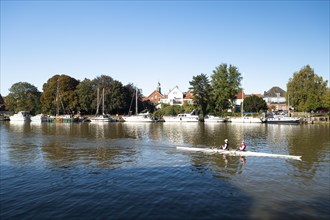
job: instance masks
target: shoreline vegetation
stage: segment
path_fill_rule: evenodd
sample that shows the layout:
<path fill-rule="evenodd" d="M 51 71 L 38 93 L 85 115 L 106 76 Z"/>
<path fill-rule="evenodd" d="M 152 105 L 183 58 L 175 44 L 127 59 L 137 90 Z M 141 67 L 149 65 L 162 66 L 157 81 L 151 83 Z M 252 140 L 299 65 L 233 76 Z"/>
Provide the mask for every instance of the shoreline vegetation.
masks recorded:
<path fill-rule="evenodd" d="M 306 121 L 323 121 L 311 119 L 319 113 L 325 113 L 328 117 L 330 113 L 330 89 L 327 85 L 328 81 L 317 75 L 309 65 L 305 66 L 288 80 L 287 91 L 274 91 L 278 104 L 280 98 L 284 99 L 281 103 L 286 106 L 285 112 L 278 106 L 266 102 L 261 95 L 244 96 L 244 90 L 242 86 L 243 78 L 237 67 L 223 63 L 215 68 L 209 76 L 203 73 L 192 77 L 189 89 L 186 93 L 190 94 L 189 102 L 177 102 L 184 97 L 169 97 L 165 94 L 161 94 L 160 85 L 158 91 L 160 95 L 166 97 L 166 103 L 159 98 L 154 101 L 149 100 L 142 94 L 142 90 L 131 83 L 124 85 L 119 81 L 107 75 L 102 75 L 91 80 L 86 78 L 81 81 L 65 74 L 51 76 L 43 86 L 42 93 L 33 85 L 27 82 L 20 82 L 13 84 L 8 95 L 3 98 L 0 93 L 0 111 L 8 111 L 16 113 L 22 111 L 27 111 L 33 115 L 44 114 L 58 117 L 65 115 L 94 115 L 98 113 L 98 109 L 102 99 L 102 113 L 109 115 L 126 115 L 131 116 L 132 112 L 141 113 L 150 113 L 153 118 L 160 119 L 164 116 L 173 116 L 190 112 L 202 120 L 208 115 L 224 117 L 241 117 L 246 114 L 253 117 L 265 118 L 265 114 L 278 113 L 293 116 L 297 113 L 299 118 L 311 118 Z M 102 89 L 102 97 L 96 92 Z M 251 115 L 247 112 L 256 112 Z M 135 106 L 132 101 L 136 100 Z"/>

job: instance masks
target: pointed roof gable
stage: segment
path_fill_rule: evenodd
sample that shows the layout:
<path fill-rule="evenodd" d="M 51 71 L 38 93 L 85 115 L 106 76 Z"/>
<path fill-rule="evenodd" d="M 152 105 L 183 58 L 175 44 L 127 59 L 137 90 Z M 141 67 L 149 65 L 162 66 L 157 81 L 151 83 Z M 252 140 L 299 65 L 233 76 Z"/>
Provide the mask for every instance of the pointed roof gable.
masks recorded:
<path fill-rule="evenodd" d="M 193 99 L 193 95 L 191 91 L 190 90 L 188 91 L 184 94 L 184 99 Z"/>
<path fill-rule="evenodd" d="M 280 95 L 280 97 L 284 97 L 286 93 L 284 90 L 279 87 L 275 86 L 273 87 L 269 90 L 266 92 L 264 92 L 264 97 L 277 97 L 278 92 Z"/>

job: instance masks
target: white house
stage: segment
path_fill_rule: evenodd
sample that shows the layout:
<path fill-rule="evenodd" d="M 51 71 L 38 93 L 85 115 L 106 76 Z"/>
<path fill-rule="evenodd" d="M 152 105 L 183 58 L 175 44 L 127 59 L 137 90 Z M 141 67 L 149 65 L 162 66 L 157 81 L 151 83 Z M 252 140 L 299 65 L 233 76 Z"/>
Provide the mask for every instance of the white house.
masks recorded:
<path fill-rule="evenodd" d="M 162 103 L 172 105 L 178 105 L 182 106 L 185 103 L 189 104 L 193 104 L 193 96 L 191 92 L 189 91 L 185 93 L 183 92 L 177 86 L 170 90 L 168 94 L 166 95 L 161 99 L 160 98 L 160 103 Z"/>
<path fill-rule="evenodd" d="M 160 102 L 165 104 L 174 105 L 182 105 L 183 103 L 183 99 L 184 93 L 179 90 L 178 85 L 168 92 L 167 98 L 161 99 Z"/>
<path fill-rule="evenodd" d="M 287 93 L 284 90 L 279 87 L 273 87 L 269 90 L 264 92 L 263 98 L 267 104 L 268 106 L 272 106 L 276 107 L 277 110 L 287 110 L 285 93 Z"/>

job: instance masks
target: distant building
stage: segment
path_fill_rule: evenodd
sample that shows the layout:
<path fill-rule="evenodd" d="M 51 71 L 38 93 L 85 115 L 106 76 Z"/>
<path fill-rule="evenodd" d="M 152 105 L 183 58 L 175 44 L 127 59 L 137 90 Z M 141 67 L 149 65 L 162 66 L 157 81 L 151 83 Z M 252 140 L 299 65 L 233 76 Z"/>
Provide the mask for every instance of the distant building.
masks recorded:
<path fill-rule="evenodd" d="M 194 104 L 193 101 L 193 95 L 191 91 L 189 91 L 185 93 L 183 99 L 183 104 L 193 105 Z"/>
<path fill-rule="evenodd" d="M 171 89 L 167 95 L 161 93 L 161 89 L 160 84 L 159 82 L 156 90 L 155 90 L 148 96 L 143 98 L 143 101 L 149 101 L 156 105 L 157 107 L 155 108 L 160 108 L 160 107 L 162 103 L 170 105 L 179 105 L 181 106 L 186 103 L 187 104 L 193 104 L 193 96 L 191 92 L 189 91 L 184 93 L 177 87 L 179 86 L 174 87 L 172 90 Z"/>
<path fill-rule="evenodd" d="M 179 90 L 178 85 L 168 92 L 167 96 L 162 99 L 161 98 L 161 103 L 172 105 L 182 105 L 183 103 L 183 99 L 184 93 Z"/>
<path fill-rule="evenodd" d="M 148 97 L 144 97 L 143 100 L 144 101 L 149 101 L 153 103 L 154 104 L 159 104 L 162 98 L 163 99 L 165 97 L 161 92 L 161 87 L 159 81 L 156 89 L 156 90 L 153 91 Z"/>
<path fill-rule="evenodd" d="M 234 101 L 235 107 L 235 111 L 238 112 L 240 111 L 240 107 L 244 99 L 248 98 L 249 97 L 255 95 L 253 96 L 261 97 L 262 99 L 262 95 L 260 94 L 253 94 L 255 93 L 250 94 L 246 94 L 242 91 L 244 90 L 241 90 L 237 93 L 235 103 Z"/>
<path fill-rule="evenodd" d="M 273 109 L 280 110 L 287 110 L 286 99 L 286 92 L 282 89 L 280 87 L 274 86 L 276 87 L 273 87 L 269 90 L 264 92 L 263 98 L 267 104 L 268 107 Z"/>

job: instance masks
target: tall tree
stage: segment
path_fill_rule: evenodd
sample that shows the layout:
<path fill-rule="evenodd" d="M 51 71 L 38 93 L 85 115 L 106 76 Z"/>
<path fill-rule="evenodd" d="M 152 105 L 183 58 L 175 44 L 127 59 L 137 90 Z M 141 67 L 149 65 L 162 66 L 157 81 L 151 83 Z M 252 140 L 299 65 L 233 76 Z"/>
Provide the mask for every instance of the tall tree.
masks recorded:
<path fill-rule="evenodd" d="M 221 66 L 216 67 L 211 76 L 211 84 L 213 93 L 212 93 L 215 104 L 215 106 L 220 112 L 226 109 L 235 107 L 234 104 L 238 91 L 242 88 L 240 88 L 242 78 L 240 73 L 237 67 L 230 65 L 224 64 L 219 65 Z"/>
<path fill-rule="evenodd" d="M 257 112 L 264 111 L 268 109 L 267 107 L 267 103 L 260 97 L 253 95 L 244 99 L 243 103 L 245 112 Z"/>
<path fill-rule="evenodd" d="M 110 85 L 110 89 L 109 93 L 108 98 L 109 103 L 107 108 L 113 113 L 124 113 L 123 110 L 124 110 L 124 106 L 126 106 L 125 99 L 124 91 L 122 83 L 116 80 L 113 80 Z"/>
<path fill-rule="evenodd" d="M 292 78 L 290 78 L 287 84 L 287 95 L 290 100 L 290 104 L 296 109 L 294 110 L 303 111 L 307 111 L 316 110 L 319 108 L 323 107 L 323 101 L 322 99 L 327 91 L 327 81 L 324 81 L 323 78 L 315 74 L 313 69 L 308 65 L 304 67 L 298 72 L 294 73 Z"/>
<path fill-rule="evenodd" d="M 210 97 L 211 89 L 210 83 L 208 77 L 204 74 L 202 72 L 202 74 L 195 76 L 194 75 L 192 81 L 189 81 L 191 87 L 188 89 L 192 90 L 193 95 L 194 103 L 199 110 L 201 110 L 203 118 L 207 113 L 207 108 L 210 101 Z"/>
<path fill-rule="evenodd" d="M 100 89 L 100 93 L 101 95 L 104 88 L 104 97 L 105 113 L 111 113 L 112 109 L 110 101 L 111 101 L 111 92 L 112 82 L 114 81 L 113 78 L 107 75 L 103 75 L 96 77 L 93 81 L 96 87 L 95 90 L 95 94 L 98 87 Z"/>
<path fill-rule="evenodd" d="M 323 96 L 322 101 L 322 107 L 329 110 L 330 112 L 330 89 L 329 86 L 326 90 L 326 91 Z"/>
<path fill-rule="evenodd" d="M 77 112 L 79 105 L 78 96 L 76 92 L 76 88 L 79 83 L 79 81 L 69 76 L 62 74 L 64 75 L 55 75 L 46 82 L 43 86 L 43 92 L 41 97 L 42 111 L 49 114 L 57 114 L 57 110 L 61 114 Z"/>
<path fill-rule="evenodd" d="M 129 113 L 130 112 L 128 111 L 135 112 L 135 106 L 133 98 L 135 97 L 135 87 L 132 83 L 125 85 L 123 89 L 124 99 L 125 106 L 124 107 L 124 111 L 125 113 Z"/>
<path fill-rule="evenodd" d="M 96 86 L 94 82 L 90 80 L 85 78 L 83 81 L 81 81 L 77 87 L 76 91 L 79 99 L 79 103 L 80 111 L 82 111 L 91 114 L 95 113 L 96 109 Z"/>
<path fill-rule="evenodd" d="M 30 114 L 35 114 L 40 113 L 40 95 L 41 95 L 37 88 L 33 85 L 29 83 L 25 82 L 20 82 L 13 84 L 9 90 L 10 92 L 6 98 L 6 107 L 11 111 L 17 112 L 20 111 L 29 111 L 32 113 Z"/>
<path fill-rule="evenodd" d="M 1 94 L 0 95 L 0 111 L 4 111 L 6 107 L 5 104 L 5 102 Z"/>

